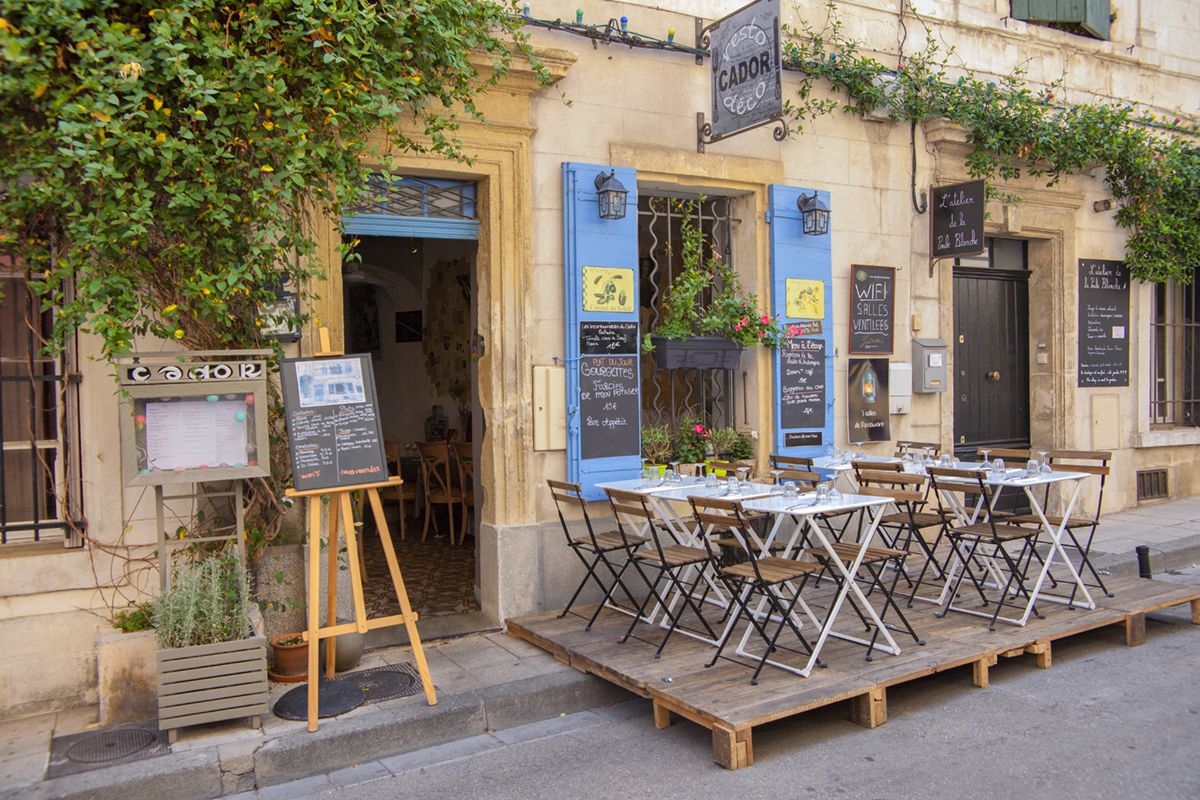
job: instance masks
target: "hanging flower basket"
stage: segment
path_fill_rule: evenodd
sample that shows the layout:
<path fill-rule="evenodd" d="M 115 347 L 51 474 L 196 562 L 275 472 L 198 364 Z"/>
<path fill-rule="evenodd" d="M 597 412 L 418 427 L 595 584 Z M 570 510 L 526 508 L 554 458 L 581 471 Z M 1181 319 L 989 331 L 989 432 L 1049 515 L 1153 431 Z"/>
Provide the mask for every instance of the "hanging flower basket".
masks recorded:
<path fill-rule="evenodd" d="M 661 369 L 737 369 L 743 348 L 732 340 L 717 336 L 695 336 L 683 339 L 669 339 L 659 336 L 651 336 L 657 367 Z"/>

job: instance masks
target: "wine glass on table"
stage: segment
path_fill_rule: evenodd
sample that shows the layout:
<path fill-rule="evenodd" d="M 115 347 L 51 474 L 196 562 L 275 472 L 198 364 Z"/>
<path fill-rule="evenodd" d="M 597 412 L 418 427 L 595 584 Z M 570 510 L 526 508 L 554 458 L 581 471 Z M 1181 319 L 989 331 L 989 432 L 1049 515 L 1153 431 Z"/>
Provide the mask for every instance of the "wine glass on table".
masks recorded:
<path fill-rule="evenodd" d="M 1038 453 L 1040 457 L 1040 467 L 1039 469 L 1040 473 L 1045 474 L 1052 472 L 1052 467 L 1049 461 L 1049 456 L 1050 454 L 1048 450 L 1039 450 Z"/>
<path fill-rule="evenodd" d="M 982 469 L 987 470 L 991 468 L 991 462 L 989 458 L 990 449 L 980 448 L 979 453 L 983 459 L 981 466 Z"/>
<path fill-rule="evenodd" d="M 773 495 L 783 494 L 783 487 L 780 485 L 779 478 L 781 471 L 778 467 L 772 467 L 769 471 L 772 477 L 773 487 L 771 493 Z"/>

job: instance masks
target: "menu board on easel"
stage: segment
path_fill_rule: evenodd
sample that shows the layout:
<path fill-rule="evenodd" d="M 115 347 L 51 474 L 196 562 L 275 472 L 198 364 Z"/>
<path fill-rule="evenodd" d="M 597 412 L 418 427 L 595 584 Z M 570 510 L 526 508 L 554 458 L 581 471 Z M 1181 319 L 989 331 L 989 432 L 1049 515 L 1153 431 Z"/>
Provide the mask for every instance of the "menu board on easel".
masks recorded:
<path fill-rule="evenodd" d="M 297 492 L 369 484 L 386 480 L 388 476 L 370 354 L 282 360 L 280 368 L 294 485 Z"/>

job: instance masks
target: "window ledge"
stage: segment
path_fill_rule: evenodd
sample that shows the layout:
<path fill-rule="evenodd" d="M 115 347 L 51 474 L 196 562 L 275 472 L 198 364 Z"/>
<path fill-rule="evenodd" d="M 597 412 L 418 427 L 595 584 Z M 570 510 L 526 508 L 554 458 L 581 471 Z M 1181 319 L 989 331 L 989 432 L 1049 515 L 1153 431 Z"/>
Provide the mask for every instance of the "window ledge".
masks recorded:
<path fill-rule="evenodd" d="M 1195 445 L 1200 445 L 1200 428 L 1183 427 L 1144 431 L 1140 432 L 1137 438 L 1136 447 L 1141 448 Z"/>

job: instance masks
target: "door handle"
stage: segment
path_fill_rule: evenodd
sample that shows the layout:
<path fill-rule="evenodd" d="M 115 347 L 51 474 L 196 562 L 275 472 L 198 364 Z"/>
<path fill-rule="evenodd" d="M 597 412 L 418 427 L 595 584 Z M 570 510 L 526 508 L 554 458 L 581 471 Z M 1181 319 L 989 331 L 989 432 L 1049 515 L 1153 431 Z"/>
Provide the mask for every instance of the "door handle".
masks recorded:
<path fill-rule="evenodd" d="M 986 374 L 986 378 L 991 381 L 998 382 L 1000 379 L 1000 371 L 991 371 Z"/>

